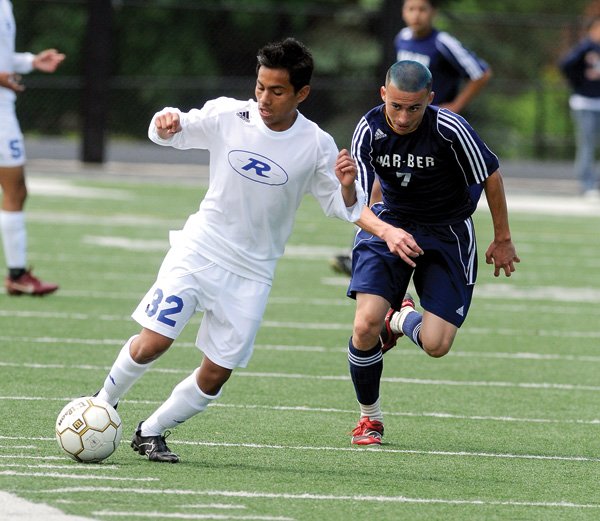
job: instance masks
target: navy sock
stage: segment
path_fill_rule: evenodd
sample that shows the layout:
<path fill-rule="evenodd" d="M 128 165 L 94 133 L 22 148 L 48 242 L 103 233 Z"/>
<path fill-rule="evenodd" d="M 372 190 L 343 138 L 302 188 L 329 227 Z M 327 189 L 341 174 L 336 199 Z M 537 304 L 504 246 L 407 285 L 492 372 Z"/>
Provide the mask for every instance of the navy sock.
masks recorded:
<path fill-rule="evenodd" d="M 422 314 L 415 312 L 410 312 L 406 317 L 403 324 L 402 329 L 405 335 L 409 338 L 418 346 L 422 349 L 423 347 L 422 343 L 420 339 L 420 332 L 422 325 Z"/>
<path fill-rule="evenodd" d="M 362 351 L 355 348 L 352 343 L 352 338 L 350 338 L 348 350 L 349 369 L 352 381 L 355 389 L 358 402 L 364 405 L 370 405 L 376 402 L 379 396 L 380 381 L 383 369 L 383 355 L 381 351 L 381 345 L 380 341 L 371 349 L 367 351 Z"/>

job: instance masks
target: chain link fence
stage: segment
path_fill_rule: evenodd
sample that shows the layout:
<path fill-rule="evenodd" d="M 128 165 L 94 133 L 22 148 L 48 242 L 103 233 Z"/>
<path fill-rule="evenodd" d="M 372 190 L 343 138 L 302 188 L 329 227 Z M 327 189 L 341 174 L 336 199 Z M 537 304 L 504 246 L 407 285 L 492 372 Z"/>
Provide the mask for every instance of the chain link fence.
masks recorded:
<path fill-rule="evenodd" d="M 222 95 L 245 99 L 254 96 L 256 50 L 268 42 L 291 35 L 305 42 L 314 53 L 316 65 L 311 94 L 300 110 L 332 134 L 341 147 L 347 147 L 357 121 L 369 108 L 380 102 L 379 91 L 385 71 L 393 59 L 392 40 L 401 23 L 400 13 L 390 11 L 389 5 L 399 6 L 400 2 L 384 2 L 380 9 L 365 9 L 355 4 L 343 5 L 265 2 L 153 1 L 120 1 L 112 1 L 112 39 L 110 49 L 111 72 L 108 84 L 107 132 L 110 139 L 144 140 L 151 115 L 165 106 L 175 106 L 185 110 L 200 106 L 208 99 Z M 569 92 L 555 65 L 560 55 L 579 38 L 580 19 L 574 15 L 521 15 L 513 13 L 474 14 L 442 11 L 437 20 L 439 28 L 448 30 L 492 65 L 495 76 L 465 114 L 494 151 L 506 158 L 572 158 L 573 136 L 567 101 Z M 36 51 L 53 46 L 68 54 L 62 68 L 53 75 L 35 73 L 23 78 L 27 89 L 18 99 L 17 108 L 23 131 L 31 135 L 58 135 L 80 139 L 83 107 L 94 100 L 85 99 L 83 67 L 89 3 L 84 0 L 18 0 L 13 2 L 17 26 L 17 49 Z"/>

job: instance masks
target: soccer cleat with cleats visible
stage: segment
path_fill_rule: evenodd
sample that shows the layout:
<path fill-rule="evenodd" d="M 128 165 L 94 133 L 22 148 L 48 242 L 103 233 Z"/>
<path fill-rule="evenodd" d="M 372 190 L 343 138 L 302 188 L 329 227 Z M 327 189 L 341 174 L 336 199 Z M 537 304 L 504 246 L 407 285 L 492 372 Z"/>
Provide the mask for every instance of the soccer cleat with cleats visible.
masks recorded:
<path fill-rule="evenodd" d="M 179 456 L 171 451 L 164 440 L 170 435 L 170 431 L 166 431 L 164 436 L 142 436 L 141 433 L 142 422 L 140 422 L 131 442 L 131 447 L 141 455 L 145 455 L 151 461 L 173 463 L 179 462 Z"/>
<path fill-rule="evenodd" d="M 335 272 L 349 276 L 351 276 L 352 270 L 352 258 L 348 255 L 338 255 L 330 260 L 330 266 Z"/>
<path fill-rule="evenodd" d="M 384 354 L 395 346 L 397 342 L 397 340 L 403 336 L 403 332 L 396 333 L 392 330 L 390 322 L 393 314 L 396 312 L 408 307 L 414 310 L 415 306 L 414 300 L 410 294 L 406 293 L 401 304 L 400 310 L 395 310 L 394 308 L 390 308 L 387 313 L 382 328 L 380 335 L 380 338 L 382 346 L 382 352 Z"/>
<path fill-rule="evenodd" d="M 352 437 L 351 444 L 358 445 L 381 445 L 384 431 L 383 423 L 377 420 L 372 420 L 368 417 L 365 416 L 360 418 L 359 422 L 352 432 Z"/>
<path fill-rule="evenodd" d="M 25 271 L 22 275 L 15 279 L 8 277 L 5 278 L 5 286 L 7 294 L 12 295 L 24 295 L 41 296 L 55 292 L 59 287 L 58 285 L 51 283 L 44 282 L 33 275 L 31 269 Z"/>

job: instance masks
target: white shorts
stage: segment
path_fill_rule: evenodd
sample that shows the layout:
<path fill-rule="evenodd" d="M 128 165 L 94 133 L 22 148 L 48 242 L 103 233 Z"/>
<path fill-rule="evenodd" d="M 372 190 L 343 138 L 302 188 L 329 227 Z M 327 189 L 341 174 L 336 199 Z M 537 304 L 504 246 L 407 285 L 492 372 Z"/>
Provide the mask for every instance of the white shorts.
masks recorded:
<path fill-rule="evenodd" d="M 246 366 L 252 355 L 255 338 L 263 317 L 271 287 L 267 284 L 242 277 L 222 268 L 195 251 L 179 246 L 170 248 L 161 266 L 155 283 L 137 307 L 132 316 L 141 326 L 175 340 L 196 311 L 205 312 L 197 335 L 196 344 L 212 362 L 229 369 Z"/>
<path fill-rule="evenodd" d="M 15 112 L 13 105 L 6 105 L 0 104 L 0 138 L 0 167 L 10 167 L 23 166 L 26 162 L 24 142 L 23 137 Z"/>

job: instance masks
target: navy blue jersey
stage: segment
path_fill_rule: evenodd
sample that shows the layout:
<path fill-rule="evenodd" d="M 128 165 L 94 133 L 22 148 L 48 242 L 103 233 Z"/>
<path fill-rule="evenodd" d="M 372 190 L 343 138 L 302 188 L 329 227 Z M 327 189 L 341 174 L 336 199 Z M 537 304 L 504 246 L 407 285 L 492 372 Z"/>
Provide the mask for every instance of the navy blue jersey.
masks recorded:
<path fill-rule="evenodd" d="M 576 94 L 587 97 L 594 98 L 600 98 L 600 45 L 587 37 L 577 45 L 560 61 L 559 65 L 563 73 Z"/>
<path fill-rule="evenodd" d="M 419 62 L 429 68 L 433 77 L 434 104 L 438 105 L 453 101 L 459 90 L 461 82 L 466 79 L 475 80 L 481 78 L 489 66 L 472 52 L 463 46 L 456 38 L 445 32 L 434 29 L 429 35 L 421 39 L 414 38 L 412 30 L 407 27 L 400 31 L 394 41 L 398 61 L 403 60 L 411 60 Z"/>
<path fill-rule="evenodd" d="M 480 185 L 499 168 L 498 158 L 489 149 L 464 118 L 448 110 L 431 105 L 426 108 L 422 122 L 415 131 L 404 135 L 397 134 L 386 121 L 384 104 L 371 109 L 359 122 L 352 138 L 351 153 L 357 163 L 359 180 L 369 199 L 376 174 L 380 181 L 384 206 L 395 216 L 420 224 L 455 224 L 469 218 L 476 208 Z"/>

